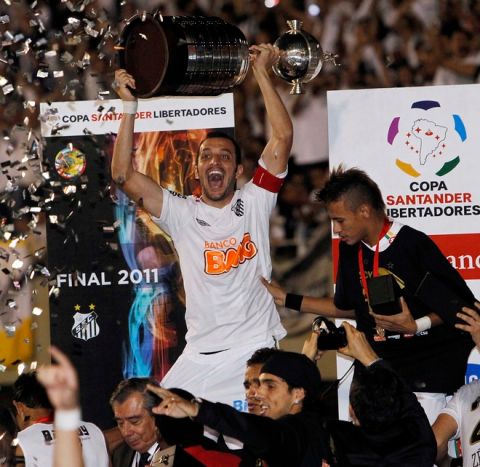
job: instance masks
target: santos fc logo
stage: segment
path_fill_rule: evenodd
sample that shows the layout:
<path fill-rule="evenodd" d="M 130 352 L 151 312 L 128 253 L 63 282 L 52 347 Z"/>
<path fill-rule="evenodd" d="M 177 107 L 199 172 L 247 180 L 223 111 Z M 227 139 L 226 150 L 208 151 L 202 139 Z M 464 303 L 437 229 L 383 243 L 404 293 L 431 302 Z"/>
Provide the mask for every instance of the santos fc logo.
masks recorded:
<path fill-rule="evenodd" d="M 409 114 L 393 118 L 388 129 L 387 140 L 394 150 L 395 162 L 396 166 L 405 173 L 413 177 L 429 175 L 443 176 L 449 173 L 460 163 L 462 146 L 467 139 L 467 132 L 461 116 L 454 114 L 449 114 L 442 109 L 439 102 L 431 100 L 424 100 L 412 103 Z"/>
<path fill-rule="evenodd" d="M 72 335 L 78 339 L 86 341 L 95 337 L 99 334 L 100 330 L 97 320 L 98 316 L 95 311 L 95 304 L 89 304 L 90 313 L 80 313 L 80 305 L 76 304 L 74 308 L 76 312 L 73 316 L 74 322 L 71 331 Z"/>

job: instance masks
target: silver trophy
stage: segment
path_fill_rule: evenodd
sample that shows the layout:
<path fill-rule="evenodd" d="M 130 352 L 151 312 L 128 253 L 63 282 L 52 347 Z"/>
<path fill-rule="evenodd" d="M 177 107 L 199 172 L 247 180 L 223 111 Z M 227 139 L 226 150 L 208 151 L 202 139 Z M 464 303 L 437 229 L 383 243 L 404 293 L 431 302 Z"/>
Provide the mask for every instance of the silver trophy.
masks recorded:
<path fill-rule="evenodd" d="M 292 84 L 290 94 L 303 94 L 303 83 L 307 83 L 317 76 L 321 69 L 325 61 L 331 61 L 337 66 L 335 59 L 338 57 L 330 53 L 324 53 L 318 41 L 310 34 L 302 30 L 302 22 L 297 20 L 289 20 L 287 23 L 290 29 L 284 34 L 279 37 L 274 44 L 280 49 L 282 53 L 279 62 L 272 67 L 276 75 Z"/>
<path fill-rule="evenodd" d="M 129 19 L 122 31 L 118 46 L 120 67 L 125 69 L 134 77 L 136 84 L 135 95 L 144 98 L 161 95 L 216 95 L 230 91 L 234 87 L 242 83 L 246 76 L 250 65 L 249 46 L 242 32 L 236 27 L 217 17 L 199 17 L 163 16 L 159 13 L 151 14 L 144 12 Z M 300 21 L 293 20 L 288 22 L 291 29 L 280 37 L 275 43 L 282 51 L 281 59 L 273 71 L 280 77 L 292 83 L 292 94 L 302 93 L 302 84 L 314 78 L 320 70 L 323 63 L 330 55 L 324 54 L 315 38 L 309 34 L 302 31 Z"/>

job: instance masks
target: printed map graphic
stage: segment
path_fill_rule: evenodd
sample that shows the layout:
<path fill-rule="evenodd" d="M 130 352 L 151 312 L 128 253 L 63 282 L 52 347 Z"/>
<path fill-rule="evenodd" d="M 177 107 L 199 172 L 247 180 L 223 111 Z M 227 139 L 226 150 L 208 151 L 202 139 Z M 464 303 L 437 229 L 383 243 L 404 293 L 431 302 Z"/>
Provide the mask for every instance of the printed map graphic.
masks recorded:
<path fill-rule="evenodd" d="M 441 155 L 445 146 L 444 142 L 447 134 L 447 127 L 436 124 L 436 123 L 426 119 L 416 119 L 411 128 L 411 132 L 407 133 L 407 140 L 406 144 L 410 144 L 410 149 L 415 151 L 418 155 L 420 164 L 424 166 L 429 156 Z M 417 141 L 413 141 L 412 137 L 414 137 Z"/>

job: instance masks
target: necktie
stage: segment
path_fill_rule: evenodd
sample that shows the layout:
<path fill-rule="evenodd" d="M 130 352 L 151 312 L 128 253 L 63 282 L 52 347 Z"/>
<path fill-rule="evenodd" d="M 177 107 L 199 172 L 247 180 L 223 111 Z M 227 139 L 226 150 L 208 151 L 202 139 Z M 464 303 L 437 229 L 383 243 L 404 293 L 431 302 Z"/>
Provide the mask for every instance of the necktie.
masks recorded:
<path fill-rule="evenodd" d="M 148 465 L 149 464 L 148 460 L 149 461 L 150 456 L 149 452 L 144 452 L 146 453 L 141 453 L 140 458 L 140 460 L 138 464 L 138 467 L 144 467 Z"/>

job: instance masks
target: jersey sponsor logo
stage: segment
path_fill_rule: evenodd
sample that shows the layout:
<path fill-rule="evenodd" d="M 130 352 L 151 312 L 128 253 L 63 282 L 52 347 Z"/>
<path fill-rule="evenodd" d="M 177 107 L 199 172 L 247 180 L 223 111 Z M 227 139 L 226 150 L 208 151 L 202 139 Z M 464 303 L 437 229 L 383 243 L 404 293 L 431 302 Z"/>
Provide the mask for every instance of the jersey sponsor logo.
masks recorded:
<path fill-rule="evenodd" d="M 219 243 L 223 246 L 223 242 L 206 242 L 206 248 L 204 252 L 205 266 L 205 272 L 209 275 L 219 275 L 229 272 L 232 268 L 236 268 L 241 264 L 248 260 L 250 260 L 256 256 L 258 250 L 249 233 L 245 233 L 241 242 L 237 247 L 228 247 L 225 251 L 217 249 L 213 250 L 208 248 L 208 246 L 216 248 L 212 245 Z M 230 243 L 231 239 L 224 242 Z"/>
<path fill-rule="evenodd" d="M 52 443 L 54 439 L 54 435 L 53 431 L 47 430 L 42 430 L 41 432 L 43 436 L 45 443 L 48 445 Z"/>
<path fill-rule="evenodd" d="M 184 195 L 180 193 L 170 190 L 168 190 L 171 195 L 175 197 L 177 197 L 183 199 L 187 199 L 187 196 Z"/>
<path fill-rule="evenodd" d="M 98 316 L 94 310 L 89 313 L 75 313 L 74 317 L 74 323 L 71 331 L 73 336 L 79 339 L 86 341 L 95 337 L 99 334 L 100 330 L 97 320 Z"/>
<path fill-rule="evenodd" d="M 53 430 L 41 430 L 41 433 L 44 439 L 45 443 L 45 444 L 49 445 L 53 443 L 55 439 L 55 430 L 51 429 Z M 85 425 L 81 425 L 78 429 L 78 434 L 80 438 L 84 439 L 90 437 L 90 433 Z"/>
<path fill-rule="evenodd" d="M 238 199 L 234 204 L 231 209 L 234 212 L 236 216 L 240 217 L 244 215 L 244 202 L 240 199 Z"/>

